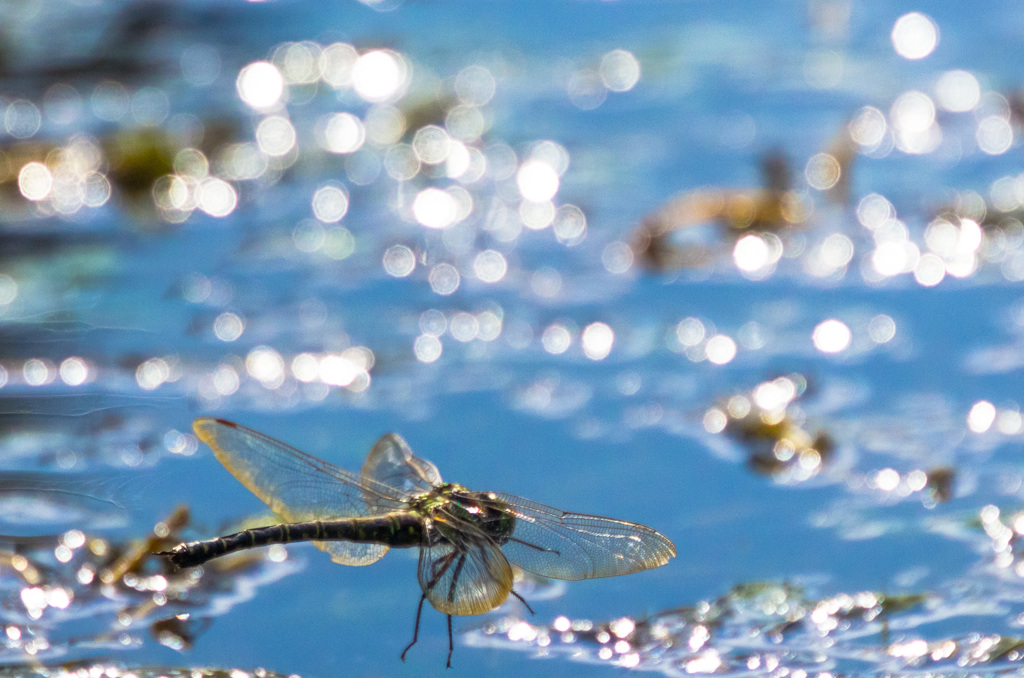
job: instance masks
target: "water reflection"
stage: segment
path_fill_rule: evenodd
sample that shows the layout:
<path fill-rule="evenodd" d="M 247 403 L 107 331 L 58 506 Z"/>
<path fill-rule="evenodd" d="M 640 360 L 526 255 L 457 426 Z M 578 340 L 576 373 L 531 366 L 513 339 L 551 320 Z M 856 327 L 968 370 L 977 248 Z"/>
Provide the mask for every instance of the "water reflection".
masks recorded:
<path fill-rule="evenodd" d="M 1017 669 L 1024 660 L 1021 639 L 995 634 L 950 635 L 929 641 L 920 636 L 930 624 L 945 620 L 982 616 L 999 617 L 1004 613 L 984 597 L 983 587 L 925 593 L 888 594 L 869 591 L 846 592 L 815 599 L 802 587 L 787 584 L 755 583 L 738 586 L 718 599 L 637 619 L 626 617 L 604 622 L 573 620 L 560 615 L 550 625 L 535 625 L 509 616 L 464 634 L 470 646 L 527 651 L 540 658 L 558 657 L 577 662 L 635 668 L 667 674 L 776 675 L 780 673 L 819 676 L 880 671 L 913 672 L 917 671 L 958 672 L 966 668 L 979 675 L 997 675 Z"/>
<path fill-rule="evenodd" d="M 33 659 L 38 662 L 89 656 L 101 650 L 105 652 L 141 647 L 147 630 L 157 642 L 179 650 L 187 650 L 213 617 L 253 595 L 253 588 L 296 571 L 295 563 L 285 562 L 283 553 L 235 559 L 201 573 L 181 573 L 168 570 L 162 560 L 152 554 L 178 540 L 190 523 L 189 511 L 182 506 L 160 521 L 146 538 L 122 541 L 93 536 L 76 528 L 48 537 L 4 537 L 0 552 L 0 577 L 5 581 L 7 615 L 5 636 L 0 641 L 0 653 L 7 664 Z M 92 632 L 83 636 L 74 623 L 81 618 L 93 619 Z M 50 511 L 64 511 L 60 494 L 50 494 Z M 77 524 L 97 524 L 94 517 L 75 519 Z M 92 503 L 82 507 L 92 513 Z"/>

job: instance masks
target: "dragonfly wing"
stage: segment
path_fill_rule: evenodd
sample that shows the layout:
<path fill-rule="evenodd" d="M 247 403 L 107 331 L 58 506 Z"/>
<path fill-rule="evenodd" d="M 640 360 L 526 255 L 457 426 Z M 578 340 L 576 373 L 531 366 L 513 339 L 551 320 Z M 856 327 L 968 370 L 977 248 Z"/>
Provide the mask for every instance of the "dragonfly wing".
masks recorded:
<path fill-rule="evenodd" d="M 372 481 L 365 482 L 357 475 L 285 444 L 249 428 L 220 419 L 199 418 L 192 424 L 197 436 L 212 449 L 217 459 L 247 488 L 287 522 L 299 522 L 371 515 L 404 507 L 406 503 L 397 491 Z M 388 547 L 374 544 L 353 544 L 342 542 L 319 542 L 316 547 L 329 553 L 335 562 L 351 565 L 365 565 L 376 561 L 386 553 Z M 373 510 L 366 504 L 369 497 L 374 497 Z"/>
<path fill-rule="evenodd" d="M 362 468 L 362 476 L 396 489 L 407 496 L 428 492 L 441 483 L 440 473 L 434 464 L 415 455 L 402 437 L 394 433 L 390 433 L 381 437 L 371 450 Z M 367 496 L 367 501 L 372 504 L 374 498 Z"/>
<path fill-rule="evenodd" d="M 378 544 L 365 544 L 340 541 L 316 541 L 312 544 L 317 548 L 329 554 L 333 562 L 344 565 L 353 566 L 371 565 L 381 559 L 389 551 L 389 546 Z"/>
<path fill-rule="evenodd" d="M 491 539 L 471 525 L 458 521 L 449 522 L 441 516 L 430 521 L 420 552 L 418 579 L 424 593 L 435 609 L 448 615 L 473 615 L 488 612 L 504 602 L 513 587 L 513 572 L 507 559 L 500 549 Z"/>
<path fill-rule="evenodd" d="M 566 512 L 512 495 L 495 493 L 500 508 L 517 519 L 502 549 L 509 560 L 525 570 L 554 579 L 577 580 L 624 575 L 662 566 L 677 553 L 675 546 L 666 536 L 644 525 L 597 516 Z"/>

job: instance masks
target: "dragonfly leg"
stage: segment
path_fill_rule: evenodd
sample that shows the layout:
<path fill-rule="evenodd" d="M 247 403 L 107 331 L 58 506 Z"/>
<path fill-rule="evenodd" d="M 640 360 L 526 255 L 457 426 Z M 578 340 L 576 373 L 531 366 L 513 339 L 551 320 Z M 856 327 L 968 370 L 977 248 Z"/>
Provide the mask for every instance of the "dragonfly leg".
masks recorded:
<path fill-rule="evenodd" d="M 510 593 L 518 599 L 526 608 L 532 615 L 536 613 L 532 608 L 522 596 L 517 593 L 513 588 Z"/>
<path fill-rule="evenodd" d="M 466 555 L 461 555 L 457 564 L 451 581 L 451 585 L 449 586 L 448 597 L 449 602 L 453 602 L 454 596 L 456 591 L 455 587 L 461 574 L 466 559 Z"/>
<path fill-rule="evenodd" d="M 413 639 L 405 648 L 401 654 L 400 658 L 404 663 L 406 652 L 417 643 L 418 637 L 418 633 L 423 605 L 426 599 L 426 595 L 425 593 L 421 595 L 416 616 Z M 449 665 L 450 663 L 450 655 L 449 657 Z"/>
<path fill-rule="evenodd" d="M 452 669 L 452 654 L 455 650 L 455 641 L 452 640 L 452 617 L 453 616 L 449 615 L 449 663 L 443 668 L 448 669 Z"/>

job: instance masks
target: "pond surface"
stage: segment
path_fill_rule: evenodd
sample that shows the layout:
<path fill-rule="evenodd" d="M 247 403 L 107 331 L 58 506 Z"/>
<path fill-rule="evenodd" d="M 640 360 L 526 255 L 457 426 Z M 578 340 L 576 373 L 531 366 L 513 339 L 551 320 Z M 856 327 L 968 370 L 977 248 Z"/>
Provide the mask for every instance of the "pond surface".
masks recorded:
<path fill-rule="evenodd" d="M 150 2 L 0 0 L 0 614 L 2 675 L 184 675 L 187 668 L 301 675 L 611 675 L 627 667 L 670 674 L 789 675 L 1019 672 L 1024 656 L 1021 370 L 1024 366 L 1024 189 L 1020 138 L 1024 124 L 1024 6 L 992 1 L 982 13 L 963 3 L 707 2 Z M 514 600 L 484 616 L 456 618 L 453 670 L 445 672 L 446 620 L 427 606 L 416 645 L 401 663 L 419 600 L 414 550 L 396 550 L 370 568 L 339 567 L 310 545 L 275 547 L 181 573 L 148 554 L 169 546 L 275 520 L 191 433 L 197 415 L 235 420 L 353 471 L 382 433 L 398 432 L 449 481 L 653 526 L 675 542 L 679 555 L 664 567 L 626 577 L 565 583 L 526 577 L 515 586 L 536 613 Z"/>

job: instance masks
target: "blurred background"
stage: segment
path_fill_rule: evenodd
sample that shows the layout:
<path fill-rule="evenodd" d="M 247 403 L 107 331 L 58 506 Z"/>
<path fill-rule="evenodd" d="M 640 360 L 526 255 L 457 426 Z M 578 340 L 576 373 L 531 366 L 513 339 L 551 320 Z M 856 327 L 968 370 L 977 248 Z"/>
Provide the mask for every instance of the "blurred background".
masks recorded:
<path fill-rule="evenodd" d="M 0 676 L 385 675 L 613 675 L 627 667 L 673 675 L 993 674 L 1019 670 L 1024 651 L 1021 370 L 1024 364 L 1023 6 L 1015 2 L 921 4 L 811 0 L 792 2 L 310 0 L 0 0 Z M 258 550 L 182 573 L 149 554 L 176 544 L 274 520 L 190 432 L 199 415 L 230 418 L 353 471 L 380 435 L 397 431 L 449 481 L 650 525 L 672 538 L 680 555 L 663 568 L 627 577 L 567 584 L 526 577 L 515 586 L 537 614 L 515 600 L 487 615 L 455 619 L 454 669 L 445 672 L 445 618 L 427 606 L 416 645 L 401 663 L 419 596 L 414 550 L 393 552 L 370 568 L 340 567 L 307 544 Z"/>

